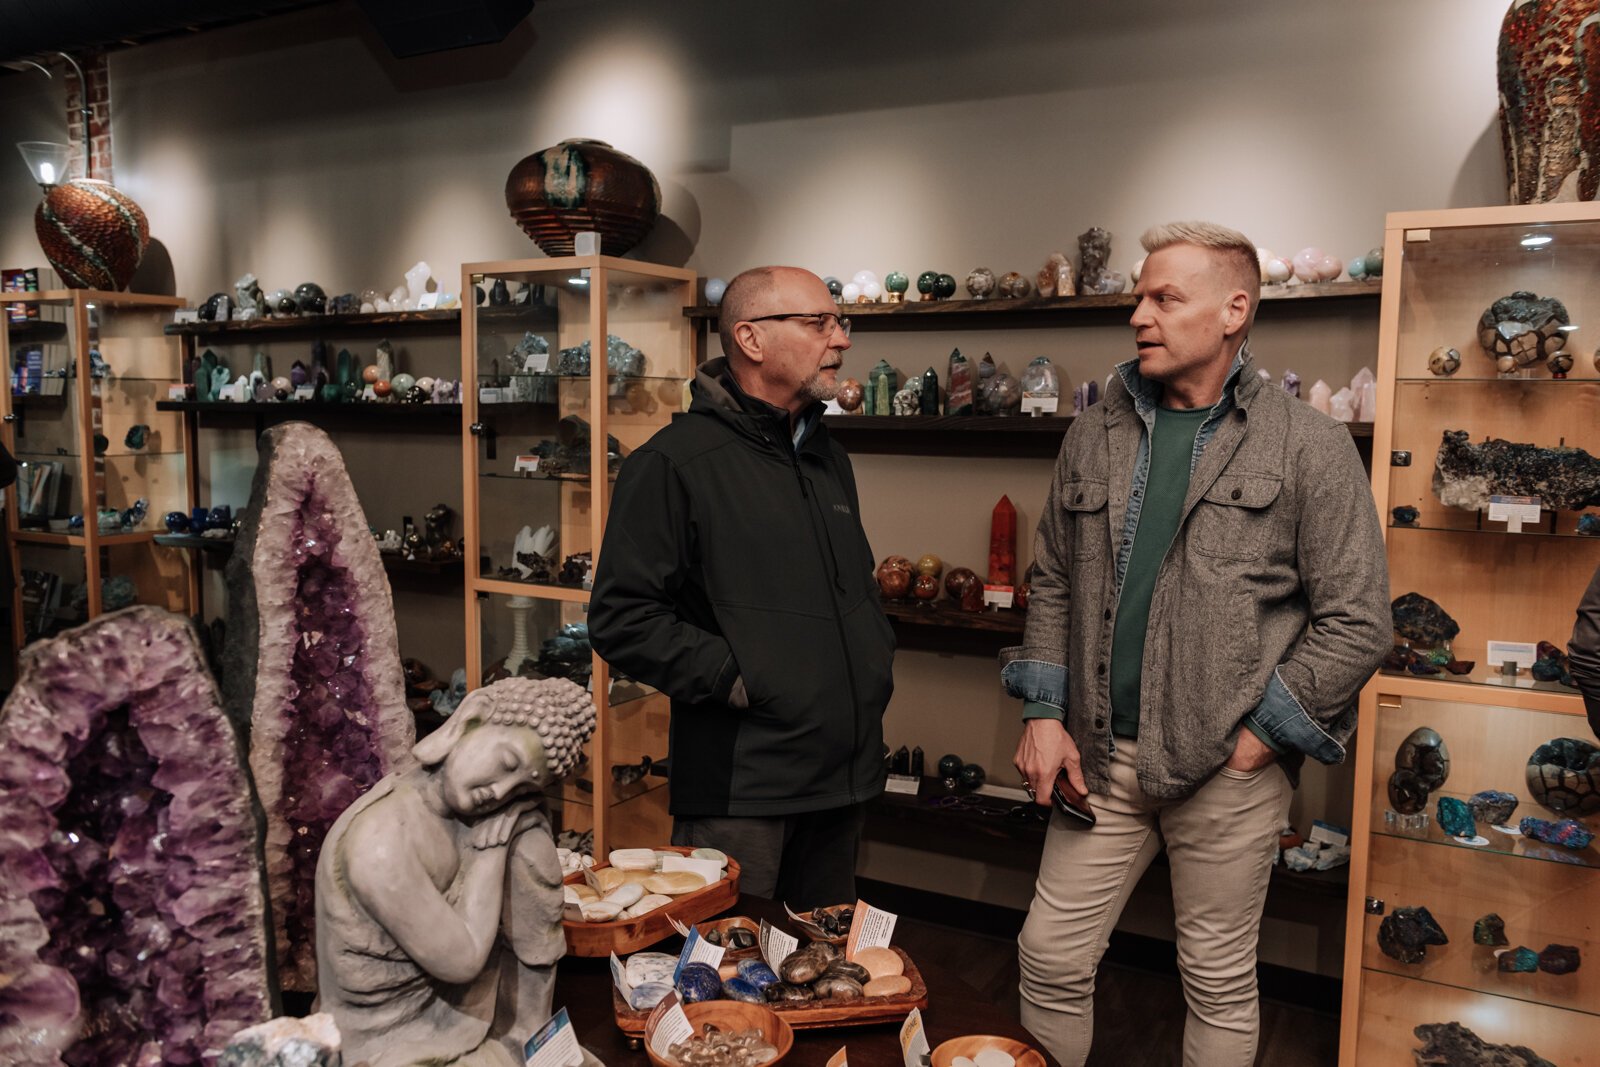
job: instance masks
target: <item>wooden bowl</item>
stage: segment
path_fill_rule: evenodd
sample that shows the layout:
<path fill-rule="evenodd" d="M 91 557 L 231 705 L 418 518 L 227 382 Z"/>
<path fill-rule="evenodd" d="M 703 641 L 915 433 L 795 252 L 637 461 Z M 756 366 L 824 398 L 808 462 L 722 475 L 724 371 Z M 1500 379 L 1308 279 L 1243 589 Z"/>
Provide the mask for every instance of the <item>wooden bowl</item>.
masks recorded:
<path fill-rule="evenodd" d="M 729 909 L 738 898 L 739 864 L 730 857 L 724 879 L 675 898 L 672 902 L 635 919 L 598 923 L 563 920 L 568 954 L 586 957 L 605 957 L 615 951 L 620 957 L 642 949 L 674 935 L 671 918 L 689 926 Z M 580 870 L 566 876 L 563 883 L 576 884 L 585 881 Z M 659 851 L 675 851 L 687 856 L 693 849 L 674 846 L 660 846 Z M 609 864 L 599 863 L 595 869 L 605 868 Z"/>
<path fill-rule="evenodd" d="M 768 1042 L 776 1048 L 778 1054 L 763 1067 L 769 1067 L 783 1060 L 791 1051 L 794 1041 L 793 1029 L 769 1007 L 739 1001 L 717 1000 L 684 1005 L 684 1011 L 697 1035 L 703 1034 L 708 1024 L 725 1031 L 739 1031 L 759 1028 Z M 646 1031 L 644 1044 L 650 1063 L 658 1067 L 678 1067 L 675 1063 L 658 1056 L 651 1047 L 650 1040 L 654 1033 Z M 1044 1067 L 1042 1061 L 1036 1067 Z"/>
<path fill-rule="evenodd" d="M 982 1050 L 995 1048 L 1012 1056 L 1016 1063 L 1016 1067 L 1045 1067 L 1045 1060 L 1039 1052 L 1027 1044 L 1010 1038 L 994 1035 L 968 1035 L 944 1041 L 933 1050 L 931 1056 L 932 1067 L 950 1067 L 956 1058 L 962 1056 L 972 1059 Z"/>

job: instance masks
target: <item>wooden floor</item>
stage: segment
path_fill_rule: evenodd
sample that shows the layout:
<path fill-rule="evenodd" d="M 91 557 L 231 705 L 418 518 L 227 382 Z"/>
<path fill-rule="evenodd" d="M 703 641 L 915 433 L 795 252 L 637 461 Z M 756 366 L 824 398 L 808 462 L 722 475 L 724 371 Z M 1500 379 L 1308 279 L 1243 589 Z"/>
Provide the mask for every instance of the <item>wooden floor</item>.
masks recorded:
<path fill-rule="evenodd" d="M 1106 963 L 1097 979 L 1095 1043 L 1088 1067 L 1166 1067 L 1181 1064 L 1181 1043 L 1186 1010 L 1179 979 Z M 902 917 L 895 927 L 895 942 L 917 960 L 927 959 L 955 971 L 992 1001 L 1019 1011 L 1018 974 L 1015 942 Z M 1257 1067 L 1331 1067 L 1337 1063 L 1338 1019 L 1333 1015 L 1273 1001 L 1267 989 L 1262 1001 L 1262 1030 Z"/>

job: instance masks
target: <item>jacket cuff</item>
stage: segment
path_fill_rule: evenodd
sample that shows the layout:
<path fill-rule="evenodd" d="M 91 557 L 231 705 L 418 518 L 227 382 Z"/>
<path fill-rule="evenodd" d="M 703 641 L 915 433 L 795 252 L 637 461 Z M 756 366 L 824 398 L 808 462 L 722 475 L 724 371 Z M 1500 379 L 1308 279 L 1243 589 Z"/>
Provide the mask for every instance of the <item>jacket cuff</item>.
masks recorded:
<path fill-rule="evenodd" d="M 713 699 L 719 703 L 727 704 L 735 683 L 740 677 L 740 671 L 737 663 L 731 651 L 719 671 L 714 681 L 712 691 Z"/>
<path fill-rule="evenodd" d="M 1040 718 L 1046 718 L 1058 721 L 1064 721 L 1065 714 L 1063 709 L 1043 702 L 1028 700 L 1024 702 L 1021 718 L 1025 721 Z"/>
<path fill-rule="evenodd" d="M 1051 706 L 1057 709 L 1065 709 L 1067 701 L 1068 669 L 1060 663 L 1019 655 L 1015 658 L 1008 658 L 1001 671 L 1001 680 L 1008 694 L 1022 700 Z M 1015 650 L 1004 650 L 1002 657 Z"/>
<path fill-rule="evenodd" d="M 1247 716 L 1243 725 L 1259 740 L 1275 753 L 1280 756 L 1285 754 L 1288 750 L 1271 736 L 1264 727 L 1257 723 L 1251 716 Z"/>
<path fill-rule="evenodd" d="M 1326 727 L 1312 718 L 1284 682 L 1279 672 L 1275 669 L 1260 703 L 1245 717 L 1245 725 L 1278 751 L 1298 751 L 1324 764 L 1334 765 L 1343 762 L 1346 754 L 1345 746 L 1334 735 L 1347 736 L 1354 725 L 1358 709 L 1353 705 Z"/>

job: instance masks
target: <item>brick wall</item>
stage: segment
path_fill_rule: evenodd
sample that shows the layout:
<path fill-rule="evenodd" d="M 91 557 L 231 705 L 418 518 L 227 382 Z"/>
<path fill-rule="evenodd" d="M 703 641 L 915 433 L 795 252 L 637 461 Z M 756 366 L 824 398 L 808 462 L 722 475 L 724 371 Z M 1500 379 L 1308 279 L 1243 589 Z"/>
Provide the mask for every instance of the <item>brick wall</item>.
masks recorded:
<path fill-rule="evenodd" d="M 88 169 L 84 168 L 83 126 L 80 111 L 82 104 L 82 88 L 75 73 L 67 63 L 56 63 L 53 69 L 65 86 L 66 115 L 72 154 L 68 165 L 70 173 L 112 182 L 114 178 L 112 151 L 108 72 L 105 52 L 76 57 L 83 69 L 88 86 L 90 114 L 89 119 L 90 156 Z"/>

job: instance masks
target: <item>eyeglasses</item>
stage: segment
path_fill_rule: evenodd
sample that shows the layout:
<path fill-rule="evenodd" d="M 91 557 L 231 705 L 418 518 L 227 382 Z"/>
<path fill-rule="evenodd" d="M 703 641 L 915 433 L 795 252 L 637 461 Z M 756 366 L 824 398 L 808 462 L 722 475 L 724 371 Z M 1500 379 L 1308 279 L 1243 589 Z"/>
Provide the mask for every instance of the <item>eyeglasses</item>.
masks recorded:
<path fill-rule="evenodd" d="M 836 326 L 848 338 L 851 331 L 851 322 L 849 318 L 840 316 L 835 313 L 781 313 L 752 318 L 744 321 L 754 322 L 797 319 L 807 321 L 820 336 L 830 336 Z"/>

